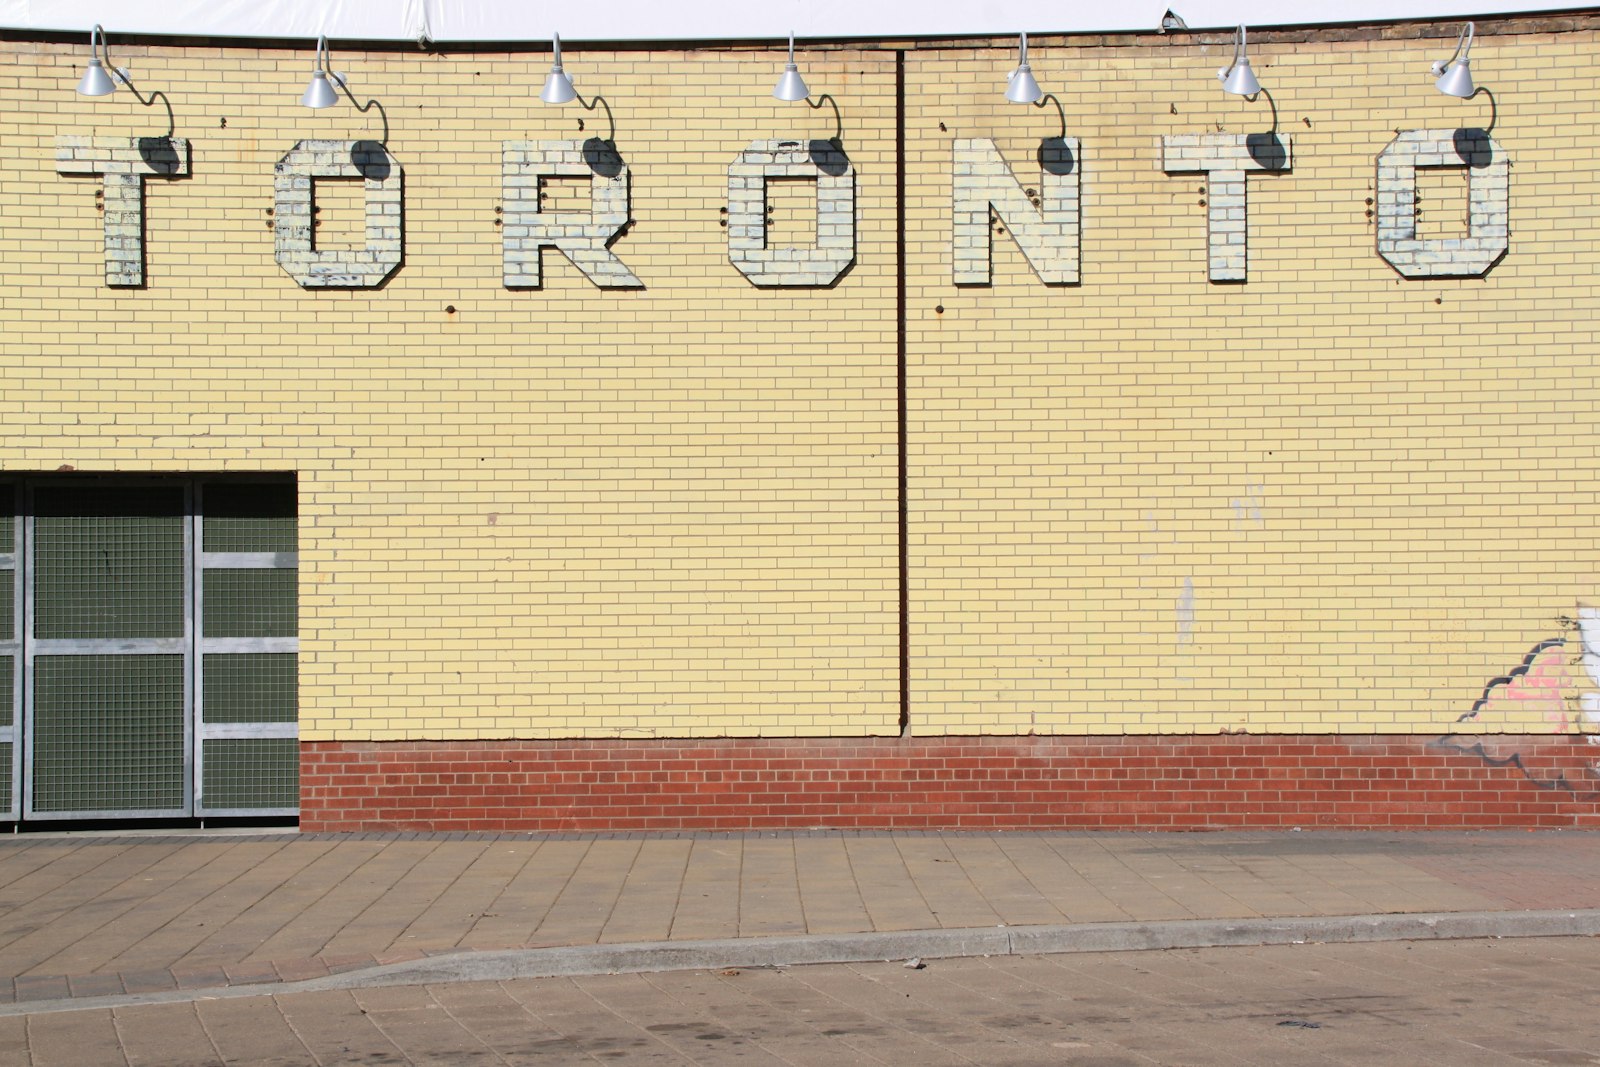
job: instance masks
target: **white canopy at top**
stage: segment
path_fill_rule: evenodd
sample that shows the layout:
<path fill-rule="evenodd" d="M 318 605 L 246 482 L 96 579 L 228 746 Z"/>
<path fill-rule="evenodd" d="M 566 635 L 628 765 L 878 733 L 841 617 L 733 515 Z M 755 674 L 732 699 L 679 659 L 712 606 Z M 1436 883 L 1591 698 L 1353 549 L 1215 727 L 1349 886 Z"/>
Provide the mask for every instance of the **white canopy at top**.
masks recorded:
<path fill-rule="evenodd" d="M 1097 0 L 781 0 L 698 0 L 682 5 L 653 0 L 618 0 L 561 7 L 518 0 L 123 0 L 0 0 L 0 28 L 86 32 L 98 22 L 110 33 L 250 38 L 314 38 L 320 34 L 342 40 L 540 41 L 559 31 L 565 41 L 682 41 L 732 39 L 779 39 L 792 31 L 802 39 L 853 39 L 1090 32 L 1149 31 L 1158 28 L 1169 8 L 1191 29 L 1335 24 L 1412 19 L 1461 19 L 1491 14 L 1574 10 L 1546 0 L 1147 0 L 1118 4 Z"/>

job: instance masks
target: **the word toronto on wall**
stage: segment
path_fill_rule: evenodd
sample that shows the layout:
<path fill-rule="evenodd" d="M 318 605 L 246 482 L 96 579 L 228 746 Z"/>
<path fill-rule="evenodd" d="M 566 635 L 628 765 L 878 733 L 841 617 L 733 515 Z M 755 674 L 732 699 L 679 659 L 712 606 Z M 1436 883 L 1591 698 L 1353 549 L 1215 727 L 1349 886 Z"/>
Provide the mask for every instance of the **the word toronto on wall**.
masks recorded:
<path fill-rule="evenodd" d="M 1376 253 L 1408 278 L 1480 275 L 1508 249 L 1509 159 L 1481 129 L 1401 132 L 1378 156 L 1376 185 L 1380 217 Z M 377 286 L 402 264 L 404 244 L 402 167 L 383 146 L 367 141 L 309 141 L 296 144 L 275 166 L 275 251 L 278 264 L 303 287 Z M 855 246 L 854 178 L 847 157 L 830 142 L 755 141 L 728 166 L 728 242 L 730 263 L 755 284 L 765 286 L 831 285 L 853 263 Z M 628 168 L 611 144 L 594 139 L 589 145 L 574 141 L 504 142 L 502 198 L 508 218 L 501 235 L 506 287 L 539 288 L 543 248 L 559 251 L 598 288 L 630 288 L 644 285 L 610 245 L 630 225 Z M 990 214 L 1003 220 L 1040 279 L 1048 284 L 1076 284 L 1079 280 L 1080 147 L 1060 141 L 1061 165 L 1046 165 L 1040 181 L 1046 199 L 1035 207 L 992 139 L 957 141 L 953 155 L 952 256 L 956 283 L 989 284 Z M 145 138 L 114 143 L 62 136 L 56 153 L 61 174 L 95 174 L 104 178 L 106 285 L 143 286 L 144 178 L 189 176 L 187 140 Z M 1203 173 L 1207 182 L 1208 275 L 1212 281 L 1244 281 L 1247 276 L 1247 173 L 1289 171 L 1289 141 L 1248 135 L 1209 134 L 1162 137 L 1162 164 L 1167 173 Z M 360 179 L 367 238 L 362 248 L 345 252 L 317 252 L 312 234 L 313 188 L 318 179 Z M 1417 173 L 1422 168 L 1460 167 L 1469 177 L 1468 229 L 1458 238 L 1418 239 L 1416 231 Z M 766 235 L 768 181 L 795 179 L 816 183 L 815 237 L 803 247 L 774 247 Z M 578 216 L 540 212 L 540 183 L 573 175 L 591 181 L 590 210 Z"/>
<path fill-rule="evenodd" d="M 275 33 L 246 12 L 134 4 L 125 26 L 58 25 L 0 0 L 0 729 L 0 817 L 20 826 L 131 820 L 296 822 L 305 829 L 618 830 L 1588 826 L 1600 819 L 1600 378 L 1598 14 L 1466 3 L 1468 22 L 1322 4 L 1294 26 L 1197 26 L 1180 11 L 1016 13 L 1065 24 L 1021 38 L 956 4 L 852 13 L 793 47 L 727 4 L 669 30 L 643 5 L 614 32 L 582 27 L 558 45 L 514 12 L 469 17 L 449 2 L 416 6 L 417 26 L 362 3 L 322 17 L 288 4 Z"/>

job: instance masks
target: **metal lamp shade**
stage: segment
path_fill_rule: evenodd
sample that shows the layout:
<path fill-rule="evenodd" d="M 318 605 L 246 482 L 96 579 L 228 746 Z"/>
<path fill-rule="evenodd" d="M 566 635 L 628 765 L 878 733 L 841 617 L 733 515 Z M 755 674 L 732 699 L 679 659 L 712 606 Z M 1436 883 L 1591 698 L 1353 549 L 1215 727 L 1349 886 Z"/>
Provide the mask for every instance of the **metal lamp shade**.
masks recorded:
<path fill-rule="evenodd" d="M 324 70 L 317 70 L 313 74 L 300 103 L 309 108 L 318 109 L 332 106 L 338 102 L 338 96 Z"/>
<path fill-rule="evenodd" d="M 1261 91 L 1261 87 L 1252 71 L 1248 58 L 1243 58 L 1238 61 L 1227 75 L 1223 83 L 1224 90 L 1232 95 L 1253 96 Z"/>
<path fill-rule="evenodd" d="M 1027 63 L 1023 63 L 1010 77 L 1005 95 L 1011 102 L 1030 104 L 1042 98 L 1042 92 Z"/>
<path fill-rule="evenodd" d="M 541 93 L 540 99 L 546 104 L 564 104 L 577 98 L 577 93 L 571 81 L 565 73 L 563 68 L 561 40 L 558 34 L 554 34 L 552 41 L 553 50 L 552 61 L 552 68 Z"/>
<path fill-rule="evenodd" d="M 789 63 L 785 69 L 772 93 L 773 97 L 779 100 L 791 102 L 806 100 L 809 96 L 809 90 L 795 64 Z"/>
<path fill-rule="evenodd" d="M 550 104 L 564 104 L 575 99 L 577 95 L 574 86 L 559 64 L 551 70 L 539 98 L 544 102 Z"/>
<path fill-rule="evenodd" d="M 1437 89 L 1444 94 L 1460 98 L 1470 98 L 1475 91 L 1468 60 L 1461 60 L 1449 66 L 1436 82 Z"/>
<path fill-rule="evenodd" d="M 777 99 L 789 102 L 796 102 L 809 99 L 809 90 L 798 71 L 795 55 L 795 37 L 791 31 L 788 43 L 788 56 L 785 69 L 773 91 L 773 96 Z"/>
<path fill-rule="evenodd" d="M 109 95 L 115 91 L 115 83 L 98 58 L 91 58 L 83 76 L 77 87 L 77 92 L 81 95 L 93 97 Z"/>

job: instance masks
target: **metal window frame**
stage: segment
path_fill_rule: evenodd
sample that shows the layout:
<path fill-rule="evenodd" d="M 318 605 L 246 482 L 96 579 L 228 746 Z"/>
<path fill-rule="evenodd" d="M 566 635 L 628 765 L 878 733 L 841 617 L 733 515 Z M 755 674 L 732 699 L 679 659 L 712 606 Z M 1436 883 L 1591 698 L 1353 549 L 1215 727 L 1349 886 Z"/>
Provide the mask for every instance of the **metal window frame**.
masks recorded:
<path fill-rule="evenodd" d="M 0 569 L 9 569 L 13 586 L 12 621 L 12 640 L 0 642 L 0 657 L 9 657 L 12 662 L 11 720 L 9 725 L 0 728 L 0 743 L 9 743 L 11 747 L 11 773 L 9 794 L 0 800 L 6 807 L 0 816 L 15 822 L 21 815 L 20 800 L 22 793 L 23 751 L 21 726 L 24 714 L 22 653 L 24 630 L 24 597 L 21 562 L 24 558 L 21 486 L 20 480 L 0 480 L 0 498 L 7 498 L 13 527 L 11 552 L 0 552 Z"/>
<path fill-rule="evenodd" d="M 37 493 L 40 489 L 84 487 L 83 479 L 43 478 L 24 483 L 25 505 L 22 516 L 24 557 L 22 653 L 23 675 L 23 734 L 26 749 L 20 795 L 22 819 L 33 822 L 91 819 L 188 818 L 194 811 L 195 754 L 194 733 L 188 722 L 195 699 L 192 649 L 198 622 L 193 614 L 194 578 L 192 565 L 183 567 L 184 636 L 180 638 L 34 639 L 35 606 Z M 186 724 L 183 743 L 183 802 L 180 808 L 51 810 L 39 811 L 34 808 L 35 767 L 32 756 L 36 735 L 34 702 L 35 660 L 40 656 L 105 655 L 175 655 L 185 656 L 183 675 Z M 194 486 L 191 479 L 130 476 L 104 479 L 99 484 L 119 488 L 179 488 L 183 499 L 183 550 L 186 564 L 194 555 Z"/>
<path fill-rule="evenodd" d="M 299 552 L 212 553 L 204 551 L 204 494 L 207 484 L 237 479 L 226 475 L 134 475 L 97 477 L 95 484 L 118 488 L 179 488 L 183 491 L 184 636 L 171 638 L 33 639 L 35 610 L 35 494 L 38 489 L 81 488 L 90 482 L 83 478 L 22 478 L 0 481 L 0 501 L 9 496 L 14 523 L 14 552 L 0 554 L 0 569 L 10 565 L 14 582 L 14 640 L 0 642 L 0 656 L 14 656 L 12 726 L 0 728 L 0 741 L 12 744 L 12 790 L 1 802 L 11 806 L 0 817 L 41 822 L 74 820 L 209 817 L 274 817 L 299 815 L 299 807 L 206 807 L 203 796 L 205 744 L 211 740 L 252 739 L 298 739 L 298 723 L 206 723 L 203 713 L 205 655 L 260 652 L 299 654 L 299 637 L 206 639 L 202 631 L 205 571 L 235 569 L 298 569 Z M 34 660 L 40 655 L 150 655 L 183 655 L 184 703 L 183 800 L 182 808 L 40 811 L 34 809 Z"/>
<path fill-rule="evenodd" d="M 194 685 L 191 734 L 196 755 L 192 784 L 194 815 L 213 817 L 251 816 L 268 817 L 298 815 L 299 807 L 265 808 L 210 807 L 204 803 L 204 768 L 206 743 L 213 740 L 254 739 L 298 739 L 298 720 L 286 723 L 206 723 L 204 711 L 204 665 L 207 654 L 272 653 L 299 653 L 298 636 L 270 638 L 206 638 L 203 633 L 205 576 L 207 570 L 261 570 L 290 569 L 298 571 L 299 552 L 208 552 L 204 546 L 205 486 L 220 479 L 195 479 L 196 501 L 191 518 L 195 540 L 193 571 L 194 594 L 192 608 L 197 637 L 191 657 Z M 298 619 L 298 594 L 295 613 Z"/>

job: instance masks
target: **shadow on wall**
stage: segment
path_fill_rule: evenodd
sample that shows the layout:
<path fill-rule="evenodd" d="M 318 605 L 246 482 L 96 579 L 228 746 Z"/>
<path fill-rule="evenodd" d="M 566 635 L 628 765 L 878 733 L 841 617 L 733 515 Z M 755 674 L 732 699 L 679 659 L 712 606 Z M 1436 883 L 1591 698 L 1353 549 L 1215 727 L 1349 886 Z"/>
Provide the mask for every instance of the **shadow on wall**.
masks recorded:
<path fill-rule="evenodd" d="M 605 178 L 615 178 L 623 171 L 623 162 L 621 156 L 613 143 L 594 137 L 585 140 L 582 146 L 584 161 L 594 172 Z"/>
<path fill-rule="evenodd" d="M 1287 148 L 1275 132 L 1250 134 L 1246 138 L 1246 148 L 1252 159 L 1265 170 L 1278 171 L 1286 168 L 1288 156 Z"/>
<path fill-rule="evenodd" d="M 392 159 L 383 144 L 369 140 L 358 140 L 351 143 L 350 159 L 353 166 L 364 179 L 379 182 L 387 180 L 392 172 Z"/>
<path fill-rule="evenodd" d="M 141 137 L 137 139 L 138 150 L 141 158 L 150 169 L 164 176 L 176 176 L 186 171 L 179 147 L 186 153 L 188 146 L 187 142 L 175 142 L 171 137 Z"/>
<path fill-rule="evenodd" d="M 1072 174 L 1076 164 L 1075 156 L 1068 142 L 1062 137 L 1051 137 L 1041 141 L 1037 154 L 1037 158 L 1040 168 L 1047 173 L 1054 175 L 1065 176 Z"/>

